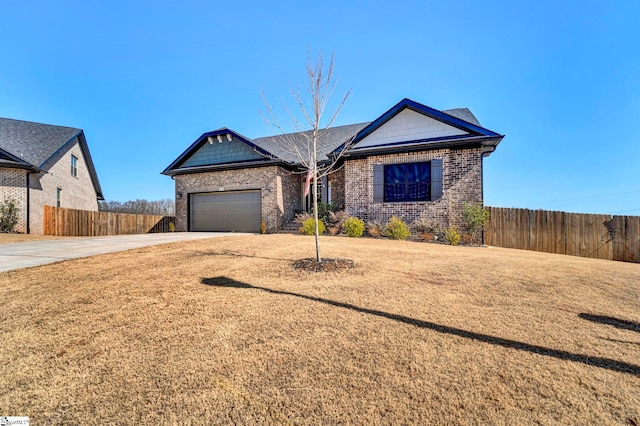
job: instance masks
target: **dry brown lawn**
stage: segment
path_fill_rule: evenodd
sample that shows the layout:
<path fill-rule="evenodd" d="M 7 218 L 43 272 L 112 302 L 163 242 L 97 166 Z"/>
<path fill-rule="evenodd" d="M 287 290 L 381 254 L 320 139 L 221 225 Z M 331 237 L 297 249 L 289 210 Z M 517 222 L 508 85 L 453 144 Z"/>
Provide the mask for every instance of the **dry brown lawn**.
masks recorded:
<path fill-rule="evenodd" d="M 640 424 L 640 265 L 506 249 L 458 247 L 371 239 L 322 238 L 325 256 L 354 259 L 356 268 L 338 273 L 307 273 L 291 269 L 292 260 L 314 255 L 312 238 L 288 235 L 266 235 L 200 240 L 133 250 L 0 274 L 0 415 L 26 415 L 36 424 L 211 424 Z"/>

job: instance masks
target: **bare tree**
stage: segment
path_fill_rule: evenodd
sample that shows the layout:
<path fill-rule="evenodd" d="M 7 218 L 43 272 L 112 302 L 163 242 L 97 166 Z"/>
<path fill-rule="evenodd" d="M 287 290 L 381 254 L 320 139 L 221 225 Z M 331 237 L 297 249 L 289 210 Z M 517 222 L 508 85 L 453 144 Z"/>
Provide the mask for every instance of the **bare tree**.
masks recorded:
<path fill-rule="evenodd" d="M 152 201 L 144 199 L 129 200 L 124 202 L 116 201 L 100 201 L 98 206 L 100 211 L 105 211 L 117 213 L 143 214 L 154 215 L 173 215 L 175 210 L 174 200 L 166 198 L 166 199 L 156 200 Z"/>
<path fill-rule="evenodd" d="M 344 142 L 340 150 L 327 160 L 318 158 L 319 144 L 325 134 L 335 121 L 350 95 L 350 90 L 345 93 L 336 104 L 332 105 L 332 112 L 326 110 L 330 105 L 330 101 L 337 84 L 334 78 L 334 55 L 332 54 L 329 63 L 325 66 L 323 58 L 321 51 L 316 61 L 312 61 L 308 52 L 306 65 L 307 79 L 307 84 L 304 92 L 299 88 L 290 91 L 300 111 L 297 115 L 283 103 L 283 107 L 288 120 L 287 130 L 277 118 L 272 106 L 268 103 L 263 93 L 266 114 L 261 113 L 266 123 L 280 133 L 277 139 L 280 148 L 294 157 L 307 174 L 305 190 L 312 186 L 313 209 L 315 222 L 315 233 L 316 261 L 321 262 L 320 252 L 318 220 L 318 181 L 323 177 L 335 171 L 338 161 L 353 139 Z M 294 133 L 286 132 L 290 128 Z"/>

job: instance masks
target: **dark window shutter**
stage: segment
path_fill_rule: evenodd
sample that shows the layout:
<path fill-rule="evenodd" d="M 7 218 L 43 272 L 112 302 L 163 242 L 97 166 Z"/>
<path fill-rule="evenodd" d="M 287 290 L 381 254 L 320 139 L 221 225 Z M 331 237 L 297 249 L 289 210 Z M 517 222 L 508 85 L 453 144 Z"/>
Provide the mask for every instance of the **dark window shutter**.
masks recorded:
<path fill-rule="evenodd" d="M 379 164 L 375 164 L 373 167 L 373 203 L 380 203 L 384 202 L 384 165 Z"/>
<path fill-rule="evenodd" d="M 432 159 L 431 162 L 431 200 L 433 201 L 441 199 L 443 190 L 443 164 L 441 159 Z"/>

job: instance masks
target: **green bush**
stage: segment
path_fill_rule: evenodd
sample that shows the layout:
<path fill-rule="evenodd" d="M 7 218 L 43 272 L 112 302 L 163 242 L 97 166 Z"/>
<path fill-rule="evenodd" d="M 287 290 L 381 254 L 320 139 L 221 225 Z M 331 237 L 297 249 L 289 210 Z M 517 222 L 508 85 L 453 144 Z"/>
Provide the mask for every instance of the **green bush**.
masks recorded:
<path fill-rule="evenodd" d="M 0 206 L 0 233 L 8 233 L 13 231 L 18 221 L 18 208 L 13 200 L 4 200 Z"/>
<path fill-rule="evenodd" d="M 490 213 L 484 209 L 482 203 L 474 203 L 470 204 L 465 202 L 463 205 L 463 220 L 471 236 L 473 237 L 489 223 Z"/>
<path fill-rule="evenodd" d="M 356 217 L 350 217 L 343 223 L 343 228 L 345 232 L 348 237 L 360 237 L 364 234 L 365 226 L 364 221 Z"/>
<path fill-rule="evenodd" d="M 385 227 L 385 235 L 390 238 L 398 240 L 405 240 L 409 238 L 410 234 L 409 228 L 405 222 L 401 219 L 393 215 L 387 223 Z"/>
<path fill-rule="evenodd" d="M 312 217 L 307 219 L 302 223 L 302 227 L 300 228 L 300 232 L 305 235 L 315 235 L 315 221 Z M 326 230 L 325 225 L 323 221 L 319 220 L 318 225 L 319 234 L 323 234 Z"/>
<path fill-rule="evenodd" d="M 324 222 L 326 223 L 330 218 L 331 213 L 333 213 L 337 212 L 337 205 L 333 203 L 328 203 L 318 202 L 318 218 Z"/>
<path fill-rule="evenodd" d="M 445 238 L 447 242 L 451 245 L 457 245 L 459 244 L 461 240 L 461 236 L 457 229 L 454 227 L 450 227 L 445 230 Z"/>

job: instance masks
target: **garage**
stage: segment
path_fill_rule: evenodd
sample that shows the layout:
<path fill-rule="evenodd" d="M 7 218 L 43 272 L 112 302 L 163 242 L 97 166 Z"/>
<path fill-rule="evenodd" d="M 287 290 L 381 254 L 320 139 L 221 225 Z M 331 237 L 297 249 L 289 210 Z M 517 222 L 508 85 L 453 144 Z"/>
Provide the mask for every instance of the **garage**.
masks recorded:
<path fill-rule="evenodd" d="M 189 213 L 190 231 L 201 232 L 245 232 L 256 233 L 260 231 L 261 215 L 261 190 L 250 190 L 248 191 L 234 191 L 194 194 L 190 194 Z"/>

